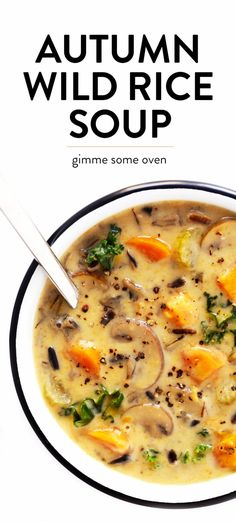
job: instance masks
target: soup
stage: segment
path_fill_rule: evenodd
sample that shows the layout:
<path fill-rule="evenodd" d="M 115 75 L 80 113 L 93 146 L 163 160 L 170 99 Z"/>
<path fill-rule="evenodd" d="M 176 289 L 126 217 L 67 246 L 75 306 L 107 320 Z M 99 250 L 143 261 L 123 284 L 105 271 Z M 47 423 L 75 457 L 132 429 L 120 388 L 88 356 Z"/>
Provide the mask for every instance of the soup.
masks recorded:
<path fill-rule="evenodd" d="M 34 327 L 34 354 L 39 382 L 48 407 L 59 424 L 82 449 L 109 467 L 144 480 L 162 483 L 186 483 L 206 480 L 236 471 L 236 214 L 220 207 L 183 201 L 170 201 L 126 210 L 99 223 L 76 240 L 63 256 L 62 263 L 79 290 L 80 298 L 76 309 L 72 310 L 48 280 L 39 301 Z"/>

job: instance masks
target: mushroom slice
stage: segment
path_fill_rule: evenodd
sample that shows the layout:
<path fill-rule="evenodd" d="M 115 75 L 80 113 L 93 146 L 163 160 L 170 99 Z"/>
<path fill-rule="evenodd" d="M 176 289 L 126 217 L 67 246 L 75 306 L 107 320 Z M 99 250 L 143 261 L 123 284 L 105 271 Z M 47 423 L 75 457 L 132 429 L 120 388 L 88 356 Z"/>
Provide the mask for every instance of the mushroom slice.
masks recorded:
<path fill-rule="evenodd" d="M 135 359 L 136 363 L 132 378 L 133 383 L 137 388 L 144 389 L 148 388 L 156 382 L 162 372 L 164 364 L 164 357 L 160 339 L 145 321 L 122 317 L 118 317 L 113 320 L 111 328 L 111 336 L 114 338 L 127 343 L 128 349 L 127 355 Z"/>
<path fill-rule="evenodd" d="M 234 243 L 236 232 L 236 218 L 232 216 L 224 217 L 220 219 L 209 227 L 206 232 L 203 236 L 201 240 L 201 245 L 204 249 L 213 251 L 215 250 L 219 251 L 220 248 L 225 247 L 231 247 Z"/>
<path fill-rule="evenodd" d="M 101 304 L 109 308 L 118 308 L 122 299 L 122 295 L 115 295 L 105 294 L 101 300 L 100 301 Z"/>
<path fill-rule="evenodd" d="M 136 365 L 136 363 L 135 359 L 131 358 L 130 357 L 127 361 L 127 379 L 131 379 L 134 373 Z"/>
<path fill-rule="evenodd" d="M 130 298 L 134 301 L 138 300 L 139 297 L 144 295 L 144 290 L 142 286 L 140 284 L 136 283 L 129 278 L 124 278 L 123 281 L 123 285 L 128 289 L 130 294 Z"/>
<path fill-rule="evenodd" d="M 160 437 L 164 435 L 170 435 L 173 430 L 173 422 L 172 418 L 168 412 L 161 406 L 155 404 L 145 403 L 132 406 L 124 413 L 123 417 L 127 423 L 128 420 L 136 424 L 138 424 L 144 427 L 146 431 L 148 431 L 152 437 Z"/>
<path fill-rule="evenodd" d="M 44 388 L 44 392 L 45 396 L 52 405 L 67 405 L 71 403 L 71 398 L 69 394 L 65 389 L 63 384 L 62 381 L 55 376 L 53 376 L 49 373 L 46 373 L 45 378 Z"/>
<path fill-rule="evenodd" d="M 99 287 L 104 289 L 108 289 L 109 285 L 104 275 L 99 272 L 93 271 L 89 271 L 86 269 L 80 269 L 76 271 L 72 271 L 68 272 L 68 275 L 74 279 L 75 278 L 79 277 L 80 279 L 80 284 L 82 287 L 86 287 L 86 289 L 92 289 L 95 287 Z"/>
<path fill-rule="evenodd" d="M 79 329 L 79 325 L 75 319 L 73 317 L 66 314 L 63 315 L 58 317 L 57 317 L 55 322 L 55 326 L 59 329 L 70 329 L 68 330 L 75 329 Z"/>

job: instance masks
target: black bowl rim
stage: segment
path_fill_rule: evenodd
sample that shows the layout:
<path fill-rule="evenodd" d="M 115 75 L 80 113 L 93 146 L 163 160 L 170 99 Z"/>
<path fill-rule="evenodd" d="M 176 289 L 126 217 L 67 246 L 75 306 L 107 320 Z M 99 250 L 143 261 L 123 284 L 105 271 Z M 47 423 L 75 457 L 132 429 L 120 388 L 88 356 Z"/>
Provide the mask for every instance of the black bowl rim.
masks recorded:
<path fill-rule="evenodd" d="M 209 506 L 215 504 L 234 499 L 236 496 L 236 490 L 226 494 L 204 500 L 196 501 L 175 503 L 158 501 L 152 501 L 134 497 L 114 490 L 103 485 L 87 476 L 76 468 L 61 455 L 53 446 L 46 437 L 37 423 L 27 403 L 22 387 L 18 370 L 16 342 L 17 330 L 21 306 L 29 283 L 39 263 L 34 260 L 29 267 L 24 277 L 17 294 L 12 314 L 9 337 L 10 357 L 11 370 L 17 395 L 24 413 L 37 436 L 50 453 L 69 471 L 84 482 L 102 492 L 121 500 L 131 503 L 144 506 L 171 509 L 182 509 Z M 48 239 L 48 243 L 51 245 L 72 225 L 84 216 L 96 209 L 105 205 L 110 202 L 124 197 L 133 193 L 157 189 L 166 189 L 175 188 L 197 190 L 223 195 L 236 200 L 236 192 L 224 187 L 197 181 L 176 180 L 167 180 L 165 181 L 156 181 L 139 184 L 123 188 L 111 193 L 96 200 L 86 206 L 77 212 L 62 224 Z"/>

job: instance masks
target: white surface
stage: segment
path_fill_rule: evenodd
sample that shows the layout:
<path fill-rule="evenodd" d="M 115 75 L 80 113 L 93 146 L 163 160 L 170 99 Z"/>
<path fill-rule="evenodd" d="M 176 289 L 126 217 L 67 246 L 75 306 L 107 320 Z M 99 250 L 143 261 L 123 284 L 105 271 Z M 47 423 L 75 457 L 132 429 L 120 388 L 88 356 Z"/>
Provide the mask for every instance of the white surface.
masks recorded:
<path fill-rule="evenodd" d="M 234 188 L 235 122 L 235 34 L 233 10 L 234 2 L 230 0 L 224 4 L 211 0 L 194 3 L 182 0 L 140 2 L 131 0 L 114 3 L 104 0 L 87 2 L 75 1 L 7 1 L 1 3 L 0 30 L 1 66 L 1 118 L 0 122 L 1 156 L 0 169 L 13 185 L 16 192 L 42 233 L 47 237 L 68 217 L 84 205 L 104 194 L 126 185 L 156 179 L 194 179 L 216 183 Z M 178 68 L 189 72 L 205 70 L 214 72 L 214 102 L 175 102 L 163 101 L 162 107 L 172 112 L 173 122 L 170 128 L 163 131 L 160 141 L 162 145 L 176 145 L 171 149 L 159 149 L 158 154 L 167 156 L 167 165 L 140 167 L 87 167 L 71 169 L 71 160 L 75 152 L 93 155 L 124 155 L 123 149 L 97 149 L 93 151 L 65 148 L 74 141 L 70 138 L 69 112 L 79 106 L 77 102 L 58 102 L 56 98 L 49 102 L 39 97 L 33 102 L 29 102 L 22 75 L 23 71 L 77 70 L 75 66 L 65 63 L 57 65 L 52 63 L 39 67 L 34 61 L 47 33 L 51 34 L 61 50 L 61 34 L 70 33 L 76 41 L 76 34 L 117 33 L 125 35 L 130 33 L 158 35 L 176 33 L 186 39 L 198 32 L 200 45 L 199 64 L 192 64 L 188 59 Z M 0 214 L 0 228 L 2 245 L 0 262 L 1 320 L 0 378 L 2 393 L 2 404 L 0 420 L 1 474 L 2 478 L 0 515 L 4 522 L 16 520 L 43 522 L 95 517 L 104 521 L 126 519 L 141 521 L 145 517 L 152 522 L 161 514 L 167 522 L 174 517 L 178 520 L 198 520 L 199 516 L 212 517 L 232 517 L 236 504 L 236 499 L 219 505 L 186 511 L 159 510 L 125 503 L 107 496 L 91 488 L 66 471 L 48 452 L 37 438 L 21 410 L 12 382 L 8 352 L 8 333 L 11 314 L 17 290 L 31 258 L 24 245 Z M 117 109 L 129 107 L 124 94 L 126 75 L 130 70 L 156 71 L 155 67 L 131 64 L 121 67 L 111 64 L 94 65 L 92 58 L 79 68 L 85 75 L 94 70 L 110 70 L 119 75 L 122 87 L 118 98 L 110 104 Z M 125 149 L 125 155 L 154 155 L 155 149 Z M 155 102 L 134 103 L 137 108 L 157 108 Z M 165 65 L 158 65 L 169 73 L 177 69 L 173 64 Z M 113 140 L 116 145 L 128 143 L 120 136 Z M 152 140 L 147 137 L 139 142 L 150 145 Z M 90 136 L 86 143 L 96 144 L 96 140 Z"/>
<path fill-rule="evenodd" d="M 68 276 L 58 260 L 53 253 L 51 249 L 37 228 L 27 214 L 18 203 L 14 196 L 14 192 L 10 189 L 5 179 L 1 175 L 0 180 L 0 207 L 3 213 L 19 235 L 35 258 L 47 273 L 49 277 L 61 294 L 72 308 L 76 308 L 78 301 L 78 291 L 74 284 Z"/>

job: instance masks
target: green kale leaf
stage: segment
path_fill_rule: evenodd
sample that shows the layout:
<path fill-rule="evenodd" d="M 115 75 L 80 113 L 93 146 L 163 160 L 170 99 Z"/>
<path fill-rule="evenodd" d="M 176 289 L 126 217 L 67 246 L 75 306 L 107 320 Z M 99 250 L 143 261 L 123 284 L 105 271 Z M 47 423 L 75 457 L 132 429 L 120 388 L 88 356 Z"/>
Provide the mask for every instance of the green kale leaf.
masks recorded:
<path fill-rule="evenodd" d="M 101 240 L 93 247 L 89 248 L 87 253 L 86 262 L 90 267 L 99 263 L 103 270 L 111 271 L 113 262 L 115 256 L 121 254 L 125 247 L 118 241 L 118 237 L 122 230 L 116 225 L 112 224 L 109 231 L 106 239 Z"/>

